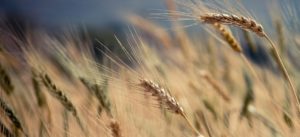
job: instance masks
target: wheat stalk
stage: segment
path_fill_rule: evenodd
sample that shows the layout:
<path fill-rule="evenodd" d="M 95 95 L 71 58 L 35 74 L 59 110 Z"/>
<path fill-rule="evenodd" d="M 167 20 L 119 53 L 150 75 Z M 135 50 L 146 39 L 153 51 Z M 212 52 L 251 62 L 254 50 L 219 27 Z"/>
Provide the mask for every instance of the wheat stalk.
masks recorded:
<path fill-rule="evenodd" d="M 144 79 L 140 79 L 140 81 L 139 85 L 143 88 L 144 88 L 144 91 L 148 93 L 151 93 L 152 96 L 156 97 L 158 102 L 167 109 L 176 114 L 178 114 L 182 116 L 187 122 L 192 129 L 199 137 L 201 136 L 203 137 L 203 135 L 199 133 L 200 132 L 196 129 L 194 127 L 188 119 L 182 107 L 181 106 L 173 96 L 171 96 L 169 92 L 160 86 L 156 83 L 150 80 Z"/>
<path fill-rule="evenodd" d="M 40 76 L 44 85 L 45 85 L 48 90 L 52 96 L 53 96 L 63 105 L 65 109 L 71 112 L 72 114 L 76 119 L 78 124 L 84 133 L 87 135 L 87 132 L 84 127 L 77 113 L 77 111 L 75 107 L 72 103 L 62 91 L 58 88 L 56 86 L 51 80 L 49 76 L 46 74 L 42 75 L 42 73 Z"/>
<path fill-rule="evenodd" d="M 20 121 L 17 117 L 16 115 L 10 107 L 0 98 L 0 106 L 1 108 L 4 112 L 6 116 L 7 116 L 14 126 L 14 127 L 18 129 L 24 133 L 24 131 L 22 125 Z"/>
<path fill-rule="evenodd" d="M 131 15 L 127 17 L 128 21 L 132 24 L 137 27 L 144 32 L 148 34 L 162 43 L 162 45 L 166 47 L 167 48 L 169 48 L 173 46 L 173 43 L 171 38 L 167 31 L 162 27 L 159 25 L 152 22 L 151 21 L 139 16 L 135 15 Z"/>
<path fill-rule="evenodd" d="M 219 31 L 223 38 L 230 46 L 235 52 L 239 53 L 239 54 L 243 60 L 250 70 L 253 75 L 257 80 L 262 82 L 259 77 L 257 73 L 249 61 L 247 60 L 242 51 L 242 49 L 239 43 L 232 34 L 229 29 L 226 28 L 222 25 L 218 23 L 214 23 L 213 26 Z"/>
<path fill-rule="evenodd" d="M 0 133 L 1 133 L 6 137 L 16 137 L 12 134 L 14 133 L 10 133 L 12 132 L 3 124 L 5 123 L 2 123 L 1 119 L 0 122 Z"/>
<path fill-rule="evenodd" d="M 11 82 L 11 80 L 8 74 L 1 64 L 0 65 L 0 85 L 8 95 L 12 93 L 14 89 L 14 87 Z"/>
<path fill-rule="evenodd" d="M 103 106 L 108 115 L 112 117 L 111 106 L 111 104 L 109 98 L 107 96 L 107 86 L 108 82 L 106 79 L 103 85 L 101 87 L 101 85 L 89 82 L 88 80 L 84 78 L 80 78 L 80 80 L 83 84 L 97 99 L 99 103 L 100 104 L 99 109 L 102 109 Z"/>
<path fill-rule="evenodd" d="M 203 70 L 204 71 L 200 71 L 199 73 L 201 77 L 202 76 L 215 90 L 226 102 L 230 102 L 230 100 L 231 100 L 229 95 L 228 95 L 226 90 L 222 87 L 221 86 L 218 82 L 218 81 L 213 78 L 208 72 Z"/>
<path fill-rule="evenodd" d="M 268 116 L 264 116 L 262 113 L 258 112 L 254 106 L 250 105 L 249 105 L 247 109 L 248 112 L 254 117 L 259 120 L 268 128 L 269 128 L 273 135 L 277 137 L 282 137 L 282 135 L 281 131 L 276 128 L 275 124 L 271 122 L 268 118 Z"/>
<path fill-rule="evenodd" d="M 69 133 L 69 116 L 67 111 L 66 108 L 63 112 L 63 120 L 64 118 L 63 122 L 64 136 L 64 137 L 68 137 Z"/>
<path fill-rule="evenodd" d="M 59 100 L 62 105 L 75 116 L 77 116 L 77 112 L 74 106 L 71 102 L 61 90 L 56 87 L 57 86 L 53 84 L 51 80 L 47 74 L 43 75 L 41 77 L 43 83 L 50 92 L 50 94 L 54 96 L 55 98 Z"/>
<path fill-rule="evenodd" d="M 251 31 L 255 33 L 259 36 L 265 38 L 269 43 L 269 47 L 271 50 L 272 54 L 274 54 L 275 60 L 280 68 L 285 78 L 289 84 L 293 96 L 294 101 L 293 101 L 297 111 L 300 112 L 300 103 L 297 94 L 296 90 L 289 75 L 283 62 L 274 43 L 272 41 L 266 34 L 263 29 L 262 25 L 257 23 L 256 21 L 250 18 L 235 15 L 231 14 L 232 15 L 227 14 L 211 13 L 207 13 L 209 14 L 200 15 L 199 19 L 204 23 L 213 24 L 217 23 L 236 26 L 246 30 Z"/>

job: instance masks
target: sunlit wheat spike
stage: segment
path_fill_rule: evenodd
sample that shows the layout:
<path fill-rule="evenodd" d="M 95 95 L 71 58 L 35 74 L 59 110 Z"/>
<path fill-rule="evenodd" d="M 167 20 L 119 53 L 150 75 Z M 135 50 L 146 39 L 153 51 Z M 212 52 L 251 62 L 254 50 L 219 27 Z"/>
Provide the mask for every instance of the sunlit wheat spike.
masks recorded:
<path fill-rule="evenodd" d="M 61 90 L 56 87 L 57 86 L 53 84 L 51 80 L 47 74 L 43 74 L 45 75 L 41 75 L 41 78 L 43 83 L 50 92 L 50 94 L 60 101 L 61 104 L 68 110 L 73 113 L 74 116 L 77 116 L 77 112 L 74 106 L 71 102 Z"/>
<path fill-rule="evenodd" d="M 213 24 L 217 23 L 222 24 L 232 25 L 237 26 L 242 28 L 253 32 L 262 37 L 266 36 L 265 31 L 264 33 L 263 28 L 261 24 L 259 24 L 254 20 L 253 19 L 241 16 L 239 16 L 231 14 L 232 15 L 227 14 L 211 13 L 207 13 L 209 14 L 200 15 L 200 20 L 205 23 Z"/>
<path fill-rule="evenodd" d="M 6 94 L 11 94 L 13 92 L 14 88 L 12 84 L 11 79 L 6 71 L 0 63 L 0 86 L 2 87 Z"/>
<path fill-rule="evenodd" d="M 5 114 L 16 128 L 23 132 L 23 128 L 21 123 L 19 119 L 18 119 L 16 115 L 10 107 L 0 98 L 0 106 L 2 110 L 3 110 Z"/>
<path fill-rule="evenodd" d="M 1 133 L 6 137 L 16 137 L 12 134 L 14 133 L 11 133 L 11 132 L 4 124 L 0 119 L 0 133 Z"/>
<path fill-rule="evenodd" d="M 213 25 L 220 33 L 223 38 L 230 46 L 233 50 L 239 53 L 243 52 L 242 51 L 242 49 L 240 45 L 235 38 L 227 28 L 226 28 L 222 25 L 218 23 L 214 23 Z"/>
<path fill-rule="evenodd" d="M 140 79 L 140 86 L 142 86 L 144 88 L 145 92 L 151 93 L 151 95 L 157 97 L 157 99 L 162 105 L 166 105 L 167 108 L 173 112 L 177 114 L 183 114 L 184 112 L 184 110 L 183 109 L 175 99 L 175 98 L 171 96 L 168 92 L 168 91 L 161 87 L 157 84 L 152 81 L 144 79 Z"/>
<path fill-rule="evenodd" d="M 156 83 L 150 80 L 144 79 L 140 79 L 140 81 L 139 85 L 143 88 L 145 92 L 149 93 L 153 96 L 157 98 L 157 101 L 167 108 L 171 111 L 182 116 L 186 121 L 188 124 L 196 134 L 197 136 L 202 137 L 203 137 L 203 135 L 199 133 L 200 132 L 196 129 L 195 128 L 188 119 L 182 107 L 181 106 L 173 96 L 171 96 L 169 92 L 160 86 Z"/>
<path fill-rule="evenodd" d="M 43 83 L 46 87 L 52 96 L 53 96 L 63 105 L 65 109 L 71 112 L 76 119 L 78 124 L 82 130 L 87 136 L 88 133 L 86 129 L 85 129 L 77 113 L 77 111 L 75 107 L 72 103 L 62 91 L 56 87 L 57 86 L 53 83 L 52 82 L 50 78 L 47 74 L 43 74 L 45 75 L 40 75 L 41 78 Z"/>

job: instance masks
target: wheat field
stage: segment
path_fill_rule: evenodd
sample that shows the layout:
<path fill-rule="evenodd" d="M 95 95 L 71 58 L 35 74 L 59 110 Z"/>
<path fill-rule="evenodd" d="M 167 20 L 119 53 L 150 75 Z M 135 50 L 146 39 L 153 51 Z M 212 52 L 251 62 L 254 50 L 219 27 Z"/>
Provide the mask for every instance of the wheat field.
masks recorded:
<path fill-rule="evenodd" d="M 265 8 L 268 12 L 268 18 L 261 18 L 243 5 L 242 0 L 207 1 L 197 0 L 164 0 L 166 10 L 151 10 L 148 18 L 134 13 L 127 13 L 123 16 L 128 26 L 123 34 L 112 34 L 113 44 L 108 44 L 74 28 L 67 29 L 57 36 L 52 35 L 41 29 L 33 29 L 29 27 L 21 37 L 6 24 L 0 21 L 1 26 L 0 33 L 0 136 L 7 137 L 238 137 L 242 136 L 251 137 L 300 137 L 300 105 L 299 101 L 300 89 L 299 65 L 300 49 L 299 16 L 292 5 L 283 5 L 278 1 L 273 1 Z M 155 21 L 166 21 L 170 26 L 161 25 Z M 288 11 L 281 7 L 288 7 Z"/>

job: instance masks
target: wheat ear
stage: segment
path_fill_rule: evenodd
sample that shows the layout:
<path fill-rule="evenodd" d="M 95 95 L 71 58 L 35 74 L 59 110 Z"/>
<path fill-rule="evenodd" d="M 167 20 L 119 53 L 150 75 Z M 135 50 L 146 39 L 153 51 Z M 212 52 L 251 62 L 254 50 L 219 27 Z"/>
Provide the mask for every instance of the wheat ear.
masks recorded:
<path fill-rule="evenodd" d="M 11 80 L 8 74 L 5 70 L 1 64 L 0 65 L 0 85 L 8 95 L 12 93 L 14 89 L 13 84 L 12 86 Z"/>
<path fill-rule="evenodd" d="M 17 117 L 15 113 L 13 111 L 8 105 L 8 104 L 5 103 L 4 100 L 3 101 L 0 97 L 0 106 L 1 108 L 4 112 L 6 116 L 7 116 L 14 126 L 14 127 L 18 129 L 24 133 L 23 130 L 24 132 L 22 125 L 20 121 Z"/>
<path fill-rule="evenodd" d="M 54 96 L 64 107 L 66 109 L 71 112 L 76 119 L 78 124 L 82 130 L 85 134 L 88 134 L 83 125 L 77 113 L 77 111 L 75 107 L 72 103 L 62 91 L 51 81 L 50 77 L 46 74 L 40 76 L 44 85 L 45 85 L 48 90 L 52 96 Z"/>
<path fill-rule="evenodd" d="M 258 75 L 254 68 L 251 64 L 246 58 L 243 53 L 242 49 L 239 43 L 232 34 L 229 30 L 229 29 L 218 23 L 214 23 L 213 25 L 220 33 L 223 38 L 230 46 L 233 50 L 239 54 L 244 62 L 248 67 L 251 72 L 256 79 L 262 83 L 262 81 Z"/>
<path fill-rule="evenodd" d="M 229 30 L 222 25 L 218 23 L 214 23 L 213 25 L 220 33 L 223 38 L 235 52 L 239 53 L 241 57 L 252 73 L 257 80 L 261 81 L 257 73 L 249 61 L 247 60 L 242 51 L 242 49 L 239 43 L 232 34 Z"/>
<path fill-rule="evenodd" d="M 68 111 L 73 112 L 71 113 L 75 116 L 77 116 L 77 112 L 74 106 L 71 102 L 61 90 L 56 87 L 57 86 L 53 84 L 51 80 L 47 74 L 43 75 L 41 77 L 43 83 L 50 92 L 51 95 L 55 97 L 55 98 L 59 100 L 59 101 Z"/>
<path fill-rule="evenodd" d="M 12 132 L 3 124 L 5 123 L 2 123 L 1 119 L 0 122 L 0 133 L 1 133 L 6 137 L 16 137 L 12 134 L 14 133 L 10 133 Z"/>
<path fill-rule="evenodd" d="M 266 35 L 263 29 L 262 25 L 258 24 L 255 20 L 241 16 L 241 17 L 234 15 L 225 14 L 213 13 L 208 13 L 210 14 L 201 15 L 199 19 L 205 23 L 212 24 L 216 23 L 230 25 L 238 26 L 239 27 L 253 32 L 262 37 L 263 37 Z"/>
<path fill-rule="evenodd" d="M 158 102 L 172 112 L 173 112 L 180 115 L 184 118 L 195 133 L 200 137 L 200 136 L 203 137 L 203 135 L 199 133 L 199 132 L 191 123 L 188 119 L 183 109 L 173 96 L 171 96 L 169 92 L 163 88 L 161 87 L 156 83 L 150 80 L 144 79 L 140 79 L 140 83 L 139 85 L 143 88 L 145 92 L 150 93 L 151 93 L 152 96 L 156 97 Z"/>
<path fill-rule="evenodd" d="M 229 45 L 233 50 L 239 53 L 243 52 L 242 51 L 242 49 L 240 45 L 234 37 L 229 30 L 228 30 L 222 25 L 218 23 L 214 23 L 213 25 L 216 29 L 217 30 L 218 30 L 223 38 Z"/>
<path fill-rule="evenodd" d="M 266 34 L 263 29 L 262 25 L 257 23 L 255 20 L 246 17 L 226 14 L 212 13 L 208 13 L 210 14 L 200 15 L 200 20 L 204 23 L 212 24 L 216 23 L 230 25 L 236 26 L 241 28 L 247 30 L 251 31 L 255 33 L 259 36 L 265 38 L 269 43 L 269 47 L 274 55 L 275 59 L 281 70 L 285 78 L 288 82 L 292 93 L 294 98 L 295 105 L 296 109 L 300 112 L 300 103 L 297 94 L 296 90 L 287 71 L 285 66 L 283 63 L 282 59 L 279 54 L 277 49 L 272 41 Z"/>

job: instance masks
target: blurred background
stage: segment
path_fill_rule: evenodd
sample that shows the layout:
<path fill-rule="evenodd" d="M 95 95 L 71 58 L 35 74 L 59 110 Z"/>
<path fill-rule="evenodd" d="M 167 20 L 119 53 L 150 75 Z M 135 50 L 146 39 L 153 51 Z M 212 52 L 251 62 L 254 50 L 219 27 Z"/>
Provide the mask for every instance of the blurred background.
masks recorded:
<path fill-rule="evenodd" d="M 165 13 L 167 0 L 83 0 L 4 0 L 0 0 L 0 19 L 3 27 L 0 29 L 3 31 L 13 32 L 13 35 L 20 37 L 21 40 L 29 29 L 31 31 L 35 29 L 41 30 L 60 36 L 62 31 L 70 29 L 88 34 L 90 39 L 97 39 L 108 45 L 116 44 L 114 34 L 116 34 L 122 38 L 122 32 L 124 29 L 128 29 L 128 23 L 125 15 L 132 14 L 136 14 L 163 26 L 168 32 L 170 22 L 157 19 L 150 18 L 153 12 Z M 274 17 L 278 15 L 278 19 L 282 19 L 288 31 L 299 31 L 299 11 L 300 1 L 298 0 L 245 0 L 236 0 L 242 2 L 248 12 L 261 22 L 265 26 L 275 28 L 275 24 L 273 23 Z M 266 64 L 267 57 L 264 51 L 257 48 L 261 54 L 252 55 L 251 51 L 246 49 L 246 54 L 255 62 L 262 65 Z M 194 26 L 184 29 L 190 33 L 194 31 L 199 34 L 201 31 L 200 27 Z M 183 3 L 189 1 L 207 1 L 205 0 L 178 0 Z M 275 29 L 265 28 L 268 33 Z M 243 38 L 239 38 L 243 44 Z M 277 8 L 281 8 L 281 10 L 276 10 Z M 235 31 L 233 33 L 241 33 Z M 195 36 L 199 37 L 199 35 L 191 35 Z M 98 43 L 95 40 L 94 43 Z M 295 34 L 300 34 L 296 32 Z"/>
<path fill-rule="evenodd" d="M 141 15 L 145 17 L 154 10 L 158 9 L 162 10 L 165 9 L 165 0 L 83 0 L 37 0 L 0 0 L 0 10 L 1 16 L 11 20 L 22 22 L 28 25 L 35 25 L 36 27 L 51 28 L 51 29 L 59 27 L 66 25 L 84 25 L 89 27 L 93 27 L 97 28 L 114 25 L 122 25 L 122 16 L 126 13 L 130 13 L 130 12 Z M 278 4 L 277 1 L 271 0 L 239 0 L 244 4 L 249 12 L 259 16 L 265 16 L 269 14 L 269 9 L 264 8 L 274 3 Z M 297 11 L 288 11 L 291 12 L 299 12 L 299 8 L 297 8 L 300 4 L 299 0 L 279 0 L 279 5 L 286 10 L 295 10 Z M 196 0 L 187 0 L 190 1 L 198 1 Z M 204 0 L 198 0 L 201 1 L 206 1 Z"/>

